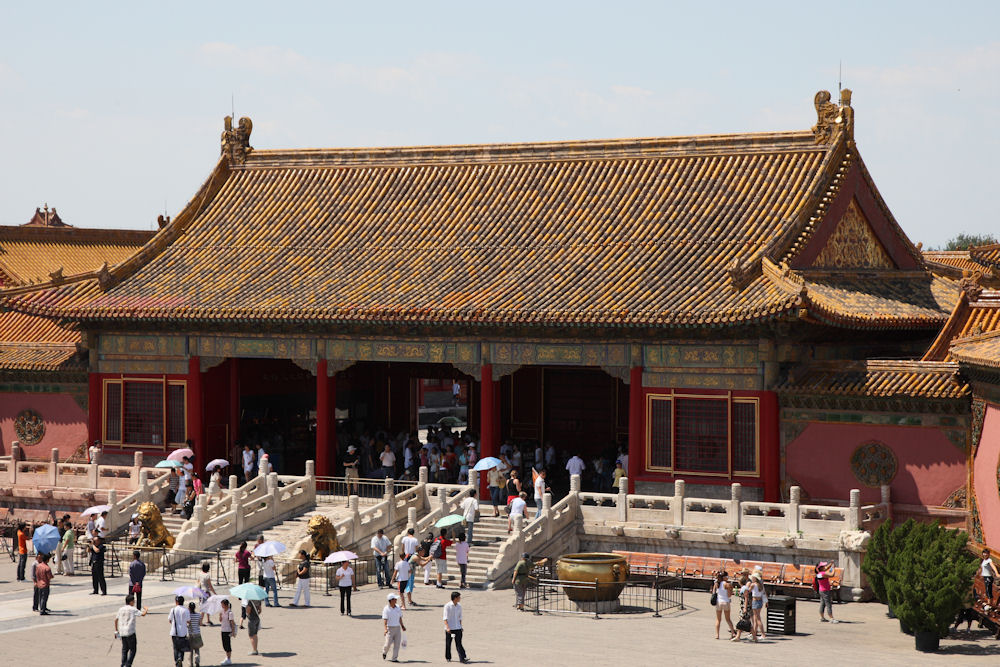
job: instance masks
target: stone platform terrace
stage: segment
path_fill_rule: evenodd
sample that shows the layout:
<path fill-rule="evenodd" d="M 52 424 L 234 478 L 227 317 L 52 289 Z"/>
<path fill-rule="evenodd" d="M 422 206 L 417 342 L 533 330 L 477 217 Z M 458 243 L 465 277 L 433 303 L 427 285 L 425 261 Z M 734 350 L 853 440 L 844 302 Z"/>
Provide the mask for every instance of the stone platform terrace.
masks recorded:
<path fill-rule="evenodd" d="M 748 665 L 803 664 L 813 661 L 843 665 L 995 665 L 1000 657 L 1000 644 L 983 631 L 962 632 L 942 642 L 942 651 L 935 656 L 915 652 L 912 638 L 899 632 L 897 622 L 886 618 L 882 604 L 858 603 L 836 605 L 837 625 L 819 622 L 816 602 L 798 602 L 798 635 L 773 637 L 756 645 L 714 639 L 714 614 L 706 593 L 685 592 L 686 611 L 655 619 L 650 614 L 601 617 L 532 615 L 512 610 L 513 592 L 473 590 L 464 592 L 465 644 L 473 663 L 503 666 L 527 662 L 555 667 L 593 664 L 652 665 Z M 9 655 L 31 656 L 30 664 L 71 666 L 118 665 L 121 644 L 112 640 L 114 611 L 121 603 L 125 579 L 109 579 L 108 597 L 89 596 L 89 577 L 58 578 L 49 605 L 56 613 L 44 618 L 30 613 L 31 586 L 13 582 L 15 566 L 5 559 L 0 564 L 0 641 Z M 354 595 L 354 618 L 339 616 L 338 598 L 314 594 L 312 609 L 264 609 L 259 656 L 250 656 L 245 630 L 234 641 L 234 665 L 269 666 L 381 665 L 381 610 L 385 603 L 385 592 L 370 584 Z M 411 647 L 401 653 L 402 662 L 444 664 L 441 608 L 451 592 L 418 585 L 414 597 L 421 605 L 404 612 Z M 135 666 L 171 664 L 167 617 L 170 604 L 169 590 L 182 583 L 152 583 L 147 589 L 149 615 L 138 621 L 139 651 Z M 203 630 L 202 665 L 217 665 L 224 656 L 217 626 Z M 286 586 L 281 595 L 282 604 L 289 602 L 290 589 Z"/>

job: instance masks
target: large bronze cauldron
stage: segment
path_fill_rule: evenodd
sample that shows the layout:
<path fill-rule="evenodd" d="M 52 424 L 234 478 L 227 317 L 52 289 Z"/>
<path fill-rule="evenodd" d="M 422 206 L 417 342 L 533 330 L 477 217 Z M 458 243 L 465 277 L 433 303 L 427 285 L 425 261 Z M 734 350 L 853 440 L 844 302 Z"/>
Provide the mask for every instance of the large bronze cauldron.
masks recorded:
<path fill-rule="evenodd" d="M 625 586 L 629 571 L 625 557 L 611 553 L 579 553 L 564 555 L 557 560 L 557 578 L 562 581 L 575 581 L 592 584 L 597 580 L 599 584 L 596 597 L 591 589 L 564 587 L 564 591 L 570 600 L 581 602 L 606 601 L 617 600 Z"/>

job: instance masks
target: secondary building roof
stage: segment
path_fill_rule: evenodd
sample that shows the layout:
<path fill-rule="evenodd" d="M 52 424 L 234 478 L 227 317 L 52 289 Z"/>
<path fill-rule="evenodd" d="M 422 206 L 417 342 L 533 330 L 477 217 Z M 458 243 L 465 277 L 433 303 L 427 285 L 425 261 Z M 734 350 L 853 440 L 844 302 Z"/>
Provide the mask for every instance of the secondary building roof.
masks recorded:
<path fill-rule="evenodd" d="M 307 150 L 255 150 L 249 144 L 251 123 L 244 118 L 235 130 L 228 118 L 219 164 L 188 206 L 137 254 L 106 271 L 77 275 L 45 291 L 7 290 L 8 303 L 24 312 L 99 322 L 139 319 L 175 323 L 435 324 L 566 327 L 725 327 L 783 317 L 854 328 L 937 329 L 957 300 L 956 284 L 931 272 L 886 208 L 855 148 L 849 90 L 838 106 L 823 91 L 816 96 L 817 124 L 808 131 L 647 139 L 403 148 Z"/>
<path fill-rule="evenodd" d="M 792 377 L 777 387 L 777 391 L 797 395 L 806 394 L 877 397 L 881 398 L 912 397 L 935 399 L 955 399 L 967 397 L 970 392 L 968 384 L 958 376 L 958 363 L 947 362 L 878 360 L 852 362 L 818 363 L 804 367 Z"/>

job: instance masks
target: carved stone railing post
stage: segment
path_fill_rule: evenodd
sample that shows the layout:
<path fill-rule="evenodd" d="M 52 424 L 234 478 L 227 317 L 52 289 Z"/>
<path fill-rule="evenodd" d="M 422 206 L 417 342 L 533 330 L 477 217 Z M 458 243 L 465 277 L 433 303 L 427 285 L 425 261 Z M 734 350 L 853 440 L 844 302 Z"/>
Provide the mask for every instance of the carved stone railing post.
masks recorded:
<path fill-rule="evenodd" d="M 671 502 L 671 506 L 673 515 L 673 524 L 679 528 L 683 526 L 684 518 L 684 506 L 685 484 L 684 480 L 677 479 L 674 483 L 674 494 Z"/>
<path fill-rule="evenodd" d="M 569 494 L 578 494 L 581 489 L 581 480 L 580 475 L 575 474 L 570 476 L 570 485 Z"/>
<path fill-rule="evenodd" d="M 622 477 L 620 480 L 617 502 L 618 514 L 618 520 L 623 522 L 627 521 L 628 500 L 627 497 L 628 481 L 627 477 Z"/>
<path fill-rule="evenodd" d="M 142 468 L 144 464 L 144 457 L 143 452 L 139 451 L 134 453 L 133 462 L 133 470 L 132 479 L 133 481 L 138 480 L 139 472 Z"/>
<path fill-rule="evenodd" d="M 194 546 L 194 550 L 201 550 L 204 545 L 204 508 L 197 504 L 195 504 L 191 518 L 191 520 L 196 528 L 196 546 Z"/>
<path fill-rule="evenodd" d="M 847 530 L 856 531 L 860 529 L 861 522 L 860 513 L 860 490 L 856 489 L 850 490 L 850 503 L 847 515 Z"/>
<path fill-rule="evenodd" d="M 91 489 L 99 489 L 99 467 L 97 463 L 90 463 L 88 467 L 88 484 Z"/>
<path fill-rule="evenodd" d="M 53 448 L 50 453 L 49 472 L 49 484 L 54 487 L 58 486 L 59 478 L 58 480 L 59 451 L 57 448 Z"/>
<path fill-rule="evenodd" d="M 544 537 L 546 542 L 551 539 L 552 533 L 552 493 L 545 493 L 543 497 L 542 508 L 542 518 L 544 525 Z"/>
<path fill-rule="evenodd" d="M 890 485 L 881 485 L 880 489 L 881 499 L 881 503 L 886 506 L 886 519 L 891 519 L 892 515 L 891 490 Z"/>
<path fill-rule="evenodd" d="M 235 498 L 239 497 L 238 488 L 239 488 L 238 481 L 238 477 L 235 475 L 230 475 L 229 478 L 228 490 L 227 493 Z"/>
<path fill-rule="evenodd" d="M 801 490 L 799 486 L 792 486 L 789 490 L 789 501 L 786 512 L 786 517 L 788 524 L 788 532 L 790 535 L 797 536 L 799 532 L 799 525 L 800 510 L 799 510 Z"/>
<path fill-rule="evenodd" d="M 384 481 L 384 502 L 388 502 L 387 517 L 387 521 L 386 525 L 392 525 L 395 521 L 396 516 L 394 484 L 394 480 L 387 477 Z"/>
<path fill-rule="evenodd" d="M 245 529 L 246 519 L 243 507 L 241 494 L 235 492 L 236 486 L 234 481 L 236 476 L 230 476 L 230 491 L 231 507 L 235 518 L 234 525 L 237 536 L 241 535 Z"/>
<path fill-rule="evenodd" d="M 17 466 L 20 455 L 20 449 L 18 441 L 12 441 L 9 471 L 9 480 L 11 484 L 16 484 L 17 476 Z"/>
<path fill-rule="evenodd" d="M 468 473 L 468 477 L 467 484 L 473 488 L 478 490 L 479 486 L 479 475 L 478 471 L 469 468 Z"/>
<path fill-rule="evenodd" d="M 350 544 L 357 540 L 360 531 L 360 527 L 359 496 L 355 495 L 350 495 L 348 501 L 348 508 L 352 519 L 351 523 L 350 540 L 346 543 Z"/>
<path fill-rule="evenodd" d="M 417 508 L 413 507 L 409 507 L 407 510 L 407 520 L 406 529 L 416 529 L 417 521 Z"/>
<path fill-rule="evenodd" d="M 429 475 L 428 466 L 420 466 L 418 473 L 418 483 L 421 485 L 425 485 L 428 483 Z"/>
<path fill-rule="evenodd" d="M 731 498 L 729 510 L 729 527 L 734 530 L 740 530 L 742 507 L 741 509 L 742 492 L 741 484 L 733 483 L 731 486 Z"/>
<path fill-rule="evenodd" d="M 275 520 L 281 515 L 280 499 L 280 490 L 278 487 L 277 473 L 269 473 L 267 476 L 267 494 L 271 497 L 272 515 Z"/>

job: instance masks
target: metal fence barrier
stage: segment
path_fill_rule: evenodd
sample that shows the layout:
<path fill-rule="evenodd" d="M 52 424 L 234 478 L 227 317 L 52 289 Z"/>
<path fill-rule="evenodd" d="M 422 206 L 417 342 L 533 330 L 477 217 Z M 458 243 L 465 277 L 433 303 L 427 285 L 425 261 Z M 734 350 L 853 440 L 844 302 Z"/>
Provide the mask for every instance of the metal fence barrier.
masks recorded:
<path fill-rule="evenodd" d="M 547 613 L 565 613 L 587 615 L 599 618 L 601 614 L 638 614 L 652 612 L 654 617 L 661 617 L 661 613 L 675 609 L 684 610 L 683 581 L 680 577 L 657 574 L 628 579 L 617 599 L 618 605 L 599 601 L 609 589 L 620 587 L 621 583 L 583 582 L 544 578 L 530 578 L 525 597 L 525 610 L 536 614 Z"/>

